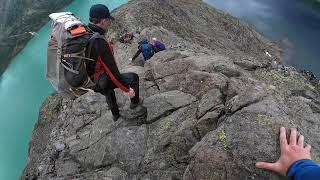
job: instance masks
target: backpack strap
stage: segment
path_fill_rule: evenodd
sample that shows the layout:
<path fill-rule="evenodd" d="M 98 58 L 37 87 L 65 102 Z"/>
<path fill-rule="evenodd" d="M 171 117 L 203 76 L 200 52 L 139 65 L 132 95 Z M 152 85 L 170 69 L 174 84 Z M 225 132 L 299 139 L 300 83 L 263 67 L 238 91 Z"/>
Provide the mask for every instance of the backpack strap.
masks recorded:
<path fill-rule="evenodd" d="M 91 57 L 92 49 L 94 44 L 94 40 L 97 39 L 104 39 L 104 37 L 98 33 L 93 33 L 93 34 L 90 38 L 88 42 L 87 52 L 86 57 Z M 99 57 L 97 60 L 93 60 L 96 61 L 95 70 L 95 72 L 93 76 L 92 77 L 94 81 L 103 73 L 101 71 L 97 72 L 97 69 L 99 69 L 103 68 L 102 63 L 101 65 L 102 61 L 99 61 Z"/>
<path fill-rule="evenodd" d="M 66 60 L 62 60 L 61 63 L 62 66 L 69 71 L 75 74 L 79 74 L 79 71 L 74 70 L 72 64 L 68 63 Z"/>
<path fill-rule="evenodd" d="M 92 61 L 96 61 L 94 59 L 86 58 L 88 57 L 79 56 L 79 53 L 74 53 L 72 54 L 64 54 L 64 57 L 67 58 L 78 58 L 87 60 Z"/>
<path fill-rule="evenodd" d="M 87 57 L 90 57 L 91 55 L 92 48 L 94 43 L 92 42 L 96 39 L 104 39 L 103 36 L 98 33 L 93 33 L 93 34 L 90 38 L 88 42 L 89 44 L 89 46 L 87 50 L 88 50 L 87 53 Z M 94 59 L 93 61 L 95 61 Z"/>
<path fill-rule="evenodd" d="M 83 59 L 91 61 L 96 61 L 93 59 L 91 59 L 80 55 L 84 53 L 84 51 L 82 51 L 77 53 L 64 54 L 63 57 L 65 57 L 62 60 L 61 58 L 61 63 L 64 68 L 71 72 L 75 74 L 79 74 L 79 71 L 74 70 L 72 64 L 66 61 L 68 60 L 64 59 L 65 58 L 75 58 Z"/>

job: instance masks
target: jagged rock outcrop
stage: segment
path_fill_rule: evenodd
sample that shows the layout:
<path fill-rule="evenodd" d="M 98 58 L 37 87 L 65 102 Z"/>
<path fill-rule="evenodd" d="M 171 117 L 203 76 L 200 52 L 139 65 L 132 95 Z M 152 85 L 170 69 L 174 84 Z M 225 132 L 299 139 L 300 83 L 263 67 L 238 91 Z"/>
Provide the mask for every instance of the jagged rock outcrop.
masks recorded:
<path fill-rule="evenodd" d="M 44 24 L 48 22 L 48 15 L 53 12 L 57 11 L 69 4 L 72 0 L 19 0 L 2 0 L 0 3 L 0 60 L 1 58 L 0 67 L 0 75 L 4 72 L 10 62 L 10 59 L 16 55 L 25 45 L 33 36 L 27 32 L 38 31 Z"/>
<path fill-rule="evenodd" d="M 40 179 L 184 179 L 188 180 L 217 179 L 286 179 L 273 173 L 255 168 L 254 163 L 259 160 L 274 161 L 279 156 L 278 135 L 280 126 L 295 127 L 305 135 L 307 143 L 313 144 L 313 159 L 320 161 L 320 135 L 318 131 L 320 124 L 320 96 L 318 88 L 303 75 L 293 68 L 282 66 L 279 62 L 279 48 L 258 34 L 245 23 L 207 5 L 201 1 L 189 0 L 133 0 L 112 12 L 118 21 L 113 24 L 108 34 L 110 39 L 114 39 L 125 30 L 140 31 L 132 44 L 125 45 L 115 42 L 115 55 L 123 71 L 137 72 L 140 77 L 141 96 L 144 100 L 144 107 L 129 111 L 129 99 L 117 90 L 118 102 L 121 108 L 122 118 L 115 123 L 102 95 L 94 93 L 88 93 L 75 100 L 61 99 L 58 94 L 48 98 L 43 108 L 49 110 L 40 115 L 39 123 L 44 127 L 36 126 L 30 145 L 29 162 L 21 179 L 34 176 Z M 167 45 L 168 50 L 158 53 L 142 67 L 136 65 L 141 63 L 141 57 L 131 66 L 127 60 L 135 53 L 139 39 L 144 36 L 161 38 Z M 45 129 L 44 137 L 51 133 L 49 139 L 38 136 Z M 272 58 L 264 54 L 266 50 L 272 54 Z"/>

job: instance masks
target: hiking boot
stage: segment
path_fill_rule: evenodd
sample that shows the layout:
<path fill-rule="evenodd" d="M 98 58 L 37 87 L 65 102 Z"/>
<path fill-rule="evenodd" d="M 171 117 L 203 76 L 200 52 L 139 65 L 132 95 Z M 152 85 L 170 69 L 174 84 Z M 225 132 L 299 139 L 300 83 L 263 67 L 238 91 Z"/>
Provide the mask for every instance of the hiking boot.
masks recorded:
<path fill-rule="evenodd" d="M 113 115 L 113 119 L 115 123 L 120 117 L 120 114 L 116 114 L 118 115 Z"/>
<path fill-rule="evenodd" d="M 140 98 L 138 103 L 132 103 L 131 101 L 130 108 L 130 109 L 134 109 L 140 105 L 142 105 L 143 102 Z"/>

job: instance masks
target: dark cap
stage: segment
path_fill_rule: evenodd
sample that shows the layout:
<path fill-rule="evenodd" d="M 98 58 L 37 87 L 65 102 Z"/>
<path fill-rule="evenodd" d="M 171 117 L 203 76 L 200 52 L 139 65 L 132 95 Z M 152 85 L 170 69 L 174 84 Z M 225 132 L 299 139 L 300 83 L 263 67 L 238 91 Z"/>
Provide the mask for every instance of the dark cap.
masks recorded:
<path fill-rule="evenodd" d="M 110 19 L 114 20 L 114 19 L 111 15 L 109 10 L 108 7 L 102 4 L 95 4 L 97 5 L 93 5 L 90 9 L 90 15 L 89 13 L 90 18 L 103 19 L 108 19 L 106 18 Z"/>

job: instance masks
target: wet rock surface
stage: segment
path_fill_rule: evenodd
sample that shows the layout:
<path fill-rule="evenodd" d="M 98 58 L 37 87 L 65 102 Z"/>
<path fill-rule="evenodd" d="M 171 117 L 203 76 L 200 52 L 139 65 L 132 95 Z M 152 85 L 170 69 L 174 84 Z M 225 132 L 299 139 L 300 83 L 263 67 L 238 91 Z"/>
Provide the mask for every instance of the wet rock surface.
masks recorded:
<path fill-rule="evenodd" d="M 129 108 L 130 100 L 117 90 L 116 94 L 122 116 L 117 122 L 113 121 L 111 113 L 108 109 L 104 96 L 94 93 L 88 93 L 75 100 L 62 99 L 58 94 L 48 98 L 41 111 L 38 124 L 43 124 L 35 127 L 30 145 L 29 160 L 22 179 L 29 179 L 25 176 L 41 179 L 178 179 L 194 180 L 211 179 L 286 179 L 271 172 L 257 169 L 254 165 L 256 161 L 275 161 L 279 155 L 278 136 L 280 126 L 297 128 L 306 138 L 306 142 L 313 145 L 313 158 L 320 162 L 320 134 L 318 130 L 320 125 L 320 96 L 317 85 L 295 69 L 284 67 L 279 62 L 278 48 L 258 34 L 246 24 L 207 5 L 201 1 L 187 0 L 182 1 L 162 0 L 134 0 L 112 12 L 118 20 L 109 30 L 108 37 L 112 40 L 125 30 L 140 31 L 132 43 L 126 45 L 115 42 L 115 55 L 123 72 L 134 72 L 139 73 L 141 96 L 144 100 L 143 106 L 133 110 Z M 145 63 L 131 65 L 128 60 L 135 53 L 139 39 L 144 36 L 161 38 L 166 44 L 169 50 L 158 53 L 150 60 Z M 273 54 L 272 59 L 264 54 L 266 49 Z"/>

